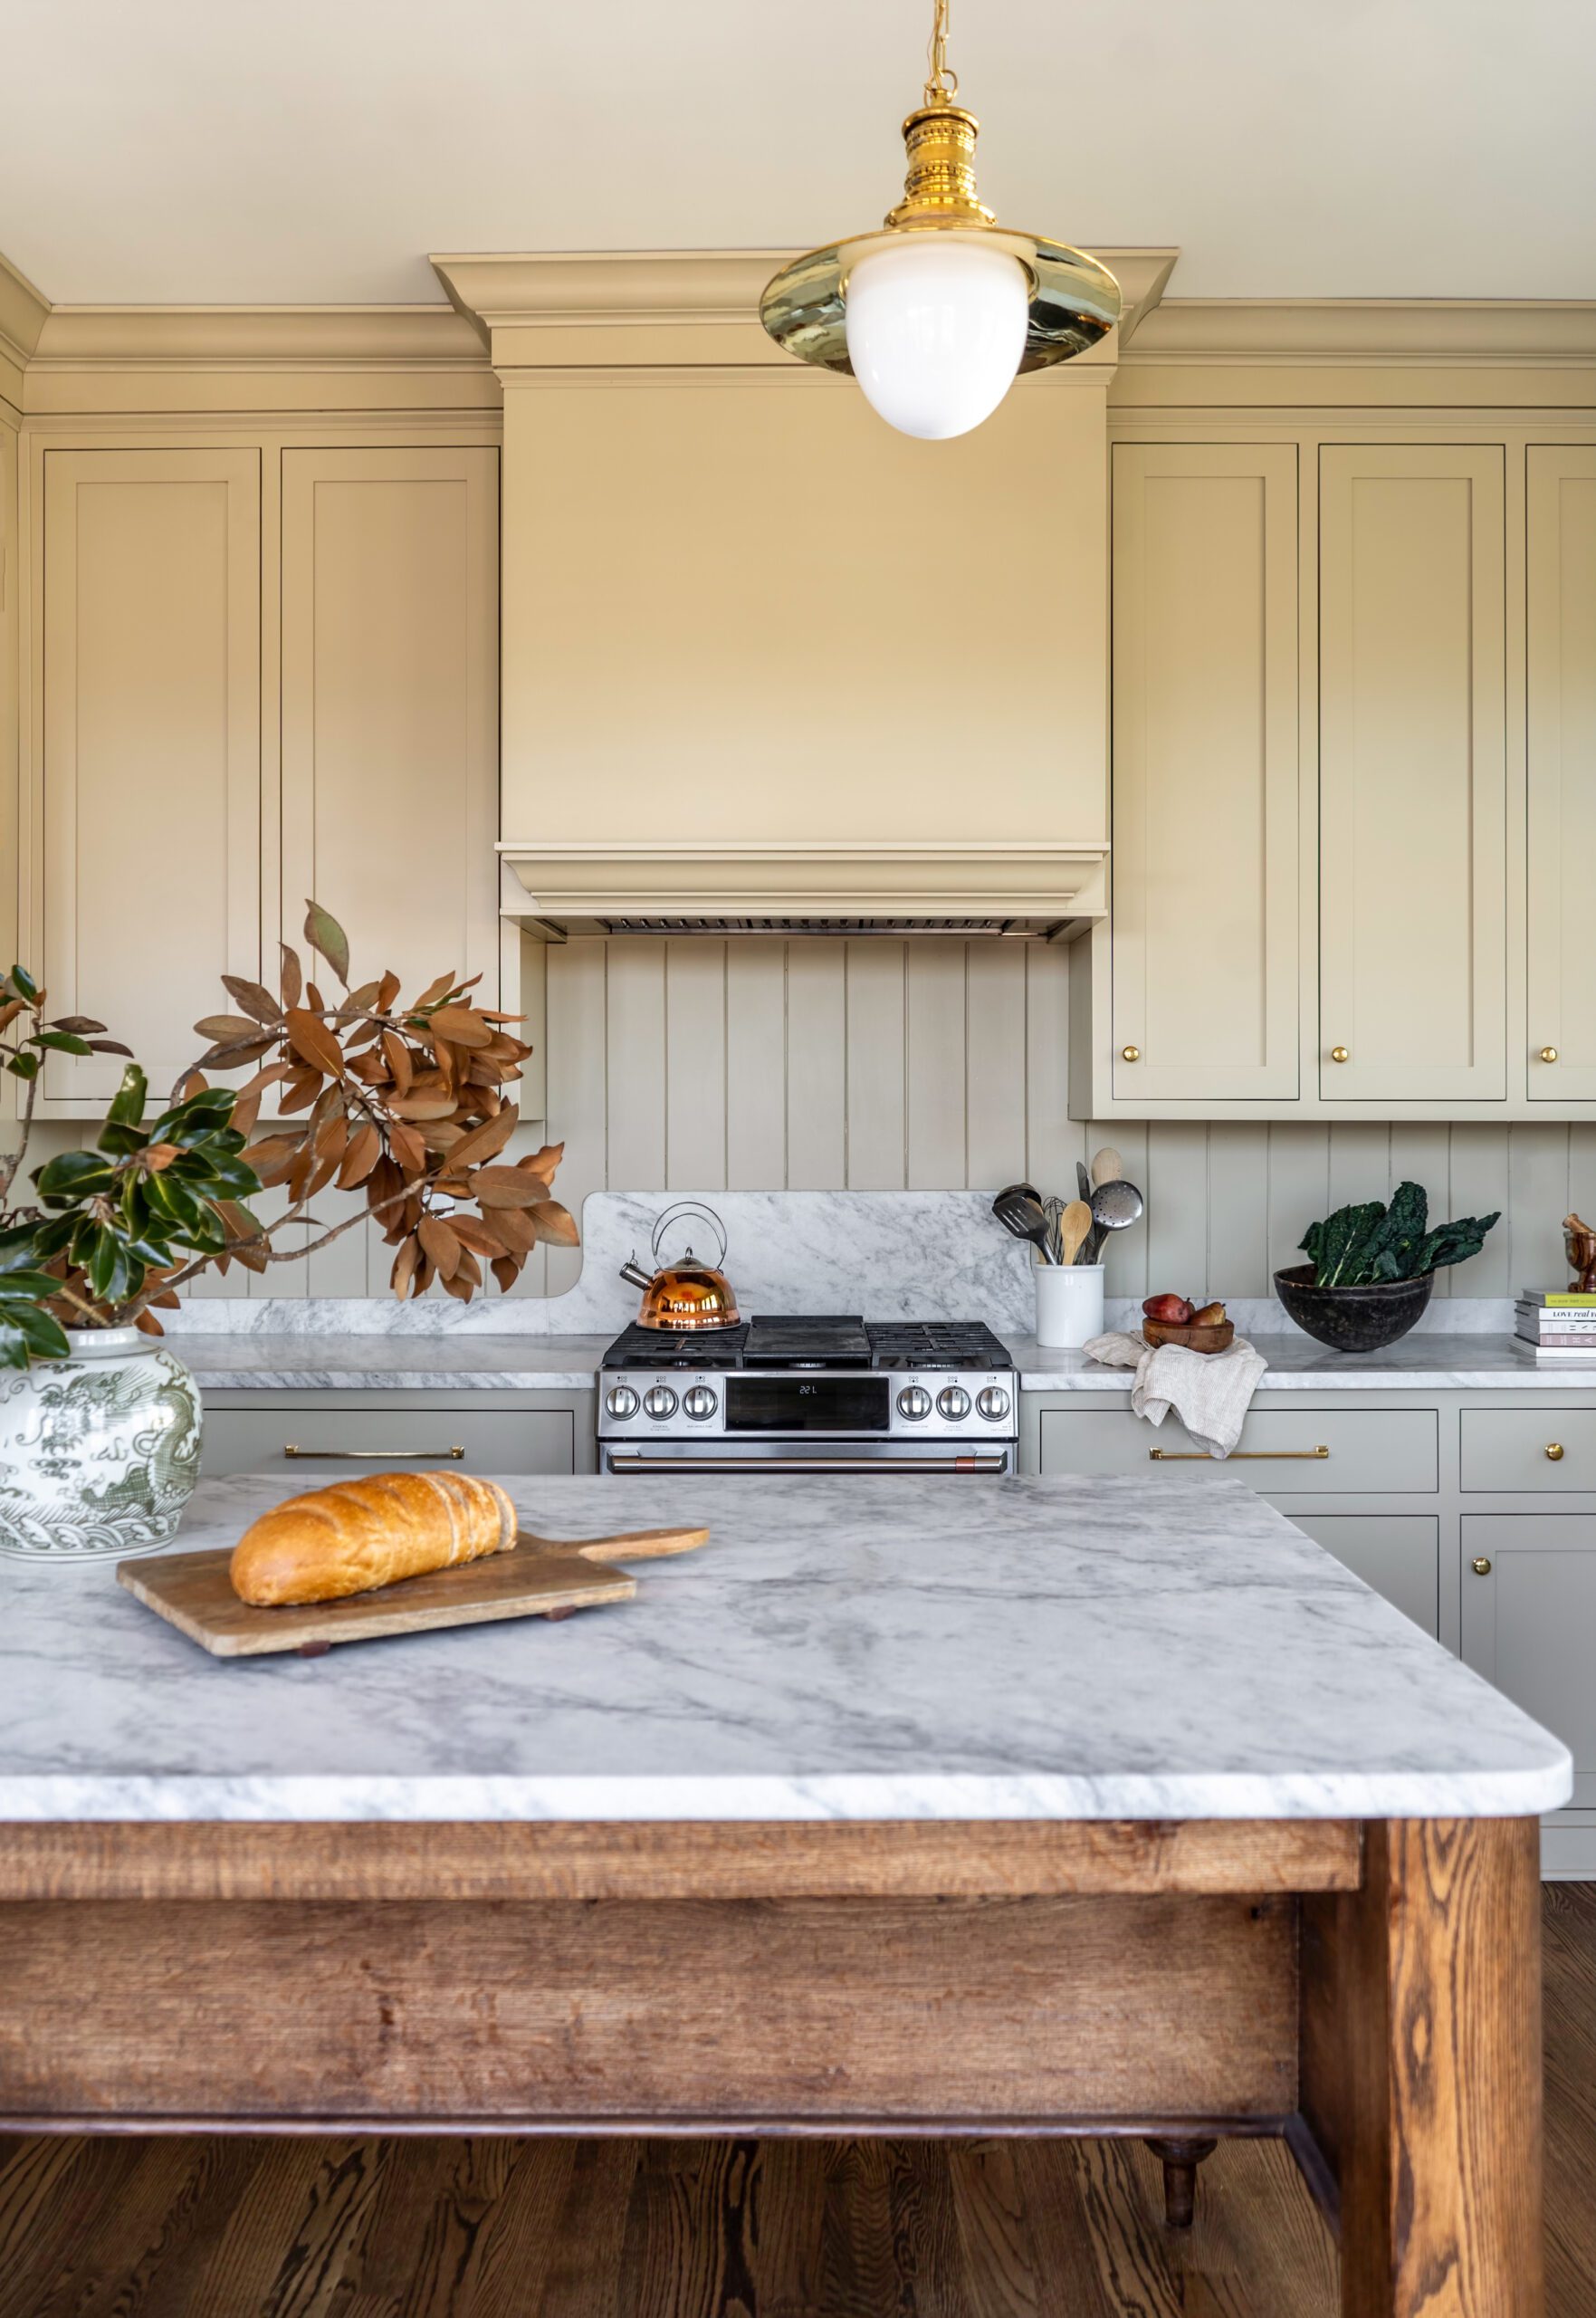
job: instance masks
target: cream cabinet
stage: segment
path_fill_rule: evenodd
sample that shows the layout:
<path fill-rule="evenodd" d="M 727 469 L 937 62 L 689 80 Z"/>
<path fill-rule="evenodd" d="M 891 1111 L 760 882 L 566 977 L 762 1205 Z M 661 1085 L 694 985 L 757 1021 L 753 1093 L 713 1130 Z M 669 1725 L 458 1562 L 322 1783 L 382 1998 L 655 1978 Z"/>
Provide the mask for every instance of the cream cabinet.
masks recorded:
<path fill-rule="evenodd" d="M 497 982 L 498 664 L 498 451 L 486 447 L 397 448 L 288 448 L 282 463 L 282 924 L 294 941 L 311 894 L 334 911 L 349 933 L 358 972 L 393 968 L 411 992 L 449 967 Z"/>
<path fill-rule="evenodd" d="M 1297 823 L 1297 453 L 1295 445 L 1121 445 L 1113 461 L 1112 1086 L 1118 1099 L 1294 1100 L 1299 1093 Z"/>
<path fill-rule="evenodd" d="M 1596 1628 L 1596 1515 L 1571 1513 L 1465 1515 L 1461 1525 L 1466 1568 L 1462 1597 L 1462 1653 L 1465 1661 L 1528 1713 L 1561 1737 L 1573 1755 L 1575 1777 L 1570 1812 L 1591 1815 L 1591 1833 L 1596 1835 L 1596 1685 L 1591 1681 L 1590 1640 Z"/>
<path fill-rule="evenodd" d="M 273 977 L 278 937 L 297 943 L 312 894 L 347 924 L 358 970 L 395 969 L 412 989 L 446 969 L 483 975 L 489 1002 L 516 1004 L 513 974 L 505 993 L 498 900 L 498 448 L 491 444 L 303 445 L 265 438 L 250 446 L 35 446 L 36 530 L 26 589 L 37 702 L 28 819 L 30 920 L 21 936 L 59 1012 L 94 1015 L 135 1050 L 160 1097 L 200 1050 L 193 1022 L 227 1006 L 220 974 Z M 52 1057 L 43 1078 L 41 1116 L 96 1117 L 119 1079 L 119 1059 Z"/>
<path fill-rule="evenodd" d="M 1596 1100 L 1596 915 L 1591 905 L 1590 884 L 1596 856 L 1596 445 L 1530 445 L 1527 455 L 1527 803 L 1528 863 L 1526 1044 L 1529 1100 L 1544 1106 Z"/>
<path fill-rule="evenodd" d="M 590 1391 L 511 1394 L 491 1391 L 437 1394 L 399 1388 L 381 1391 L 329 1391 L 309 1395 L 290 1391 L 207 1390 L 204 1394 L 202 1470 L 209 1477 L 247 1471 L 301 1475 L 306 1489 L 375 1467 L 513 1475 L 588 1473 L 596 1469 L 594 1394 Z"/>
<path fill-rule="evenodd" d="M 133 1049 L 148 1072 L 153 1096 L 163 1096 L 197 1051 L 191 1024 L 218 1003 L 217 975 L 258 973 L 261 944 L 261 459 L 257 449 L 48 450 L 43 460 L 42 760 L 36 789 L 33 955 L 56 1013 L 94 1015 Z M 104 1104 L 124 1068 L 119 1058 L 51 1056 L 43 1078 L 41 1116 L 73 1116 Z"/>
<path fill-rule="evenodd" d="M 1505 1099 L 1507 1093 L 1504 449 L 1499 445 L 1324 445 L 1321 451 L 1319 723 L 1320 1013 L 1319 1093 L 1333 1101 L 1450 1103 Z"/>

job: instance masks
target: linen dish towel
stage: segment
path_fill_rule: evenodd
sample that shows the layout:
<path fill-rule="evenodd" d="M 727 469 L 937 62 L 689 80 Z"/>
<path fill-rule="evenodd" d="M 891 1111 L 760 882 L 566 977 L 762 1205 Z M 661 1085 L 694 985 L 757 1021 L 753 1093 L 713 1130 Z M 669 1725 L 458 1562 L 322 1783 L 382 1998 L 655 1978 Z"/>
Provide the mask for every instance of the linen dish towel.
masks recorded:
<path fill-rule="evenodd" d="M 1104 1366 L 1135 1368 L 1131 1403 L 1135 1414 L 1160 1427 L 1171 1408 L 1196 1444 L 1214 1459 L 1226 1459 L 1237 1446 L 1253 1394 L 1268 1365 L 1248 1340 L 1238 1336 L 1224 1354 L 1203 1354 L 1171 1343 L 1151 1348 L 1140 1336 L 1110 1332 L 1089 1340 L 1083 1348 L 1088 1356 Z"/>

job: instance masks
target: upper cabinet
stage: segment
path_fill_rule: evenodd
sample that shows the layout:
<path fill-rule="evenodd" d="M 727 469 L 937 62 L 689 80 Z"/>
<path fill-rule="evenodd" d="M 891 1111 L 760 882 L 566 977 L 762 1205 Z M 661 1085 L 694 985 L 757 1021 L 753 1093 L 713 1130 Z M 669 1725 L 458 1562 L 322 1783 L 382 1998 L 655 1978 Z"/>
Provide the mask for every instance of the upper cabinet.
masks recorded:
<path fill-rule="evenodd" d="M 1295 445 L 1117 445 L 1113 478 L 1112 1087 L 1120 1100 L 1294 1101 L 1298 1094 L 1297 693 L 1297 453 Z"/>
<path fill-rule="evenodd" d="M 261 455 L 254 449 L 51 451 L 44 454 L 42 761 L 35 786 L 34 952 L 55 1013 L 93 1015 L 132 1048 L 148 1072 L 153 1098 L 163 1098 L 200 1047 L 190 1026 L 218 1003 L 217 975 L 258 973 L 261 940 Z M 51 1056 L 43 1078 L 41 1115 L 72 1116 L 105 1102 L 124 1068 L 119 1058 Z"/>
<path fill-rule="evenodd" d="M 1320 1095 L 1332 1101 L 1457 1103 L 1504 1099 L 1507 1094 L 1504 453 L 1500 446 L 1324 446 L 1321 454 L 1320 585 Z"/>
<path fill-rule="evenodd" d="M 1532 446 L 1528 451 L 1526 590 L 1528 612 L 1527 696 L 1528 869 L 1527 1002 L 1528 1092 L 1531 1101 L 1548 1105 L 1596 1100 L 1596 915 L 1590 903 L 1590 881 L 1596 857 L 1596 446 Z"/>
<path fill-rule="evenodd" d="M 445 970 L 483 974 L 493 1003 L 498 972 L 498 451 L 490 447 L 397 449 L 287 449 L 282 457 L 281 916 L 291 941 L 312 894 L 344 924 L 359 973 L 393 968 L 411 993 Z"/>

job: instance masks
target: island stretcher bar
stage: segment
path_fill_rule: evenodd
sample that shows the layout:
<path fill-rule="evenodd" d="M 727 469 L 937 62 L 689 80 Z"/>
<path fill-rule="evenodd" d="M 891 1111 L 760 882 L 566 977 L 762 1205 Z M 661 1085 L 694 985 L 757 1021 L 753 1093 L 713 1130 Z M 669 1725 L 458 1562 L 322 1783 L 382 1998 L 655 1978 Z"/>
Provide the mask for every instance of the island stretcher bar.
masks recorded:
<path fill-rule="evenodd" d="M 1172 2220 L 1189 2215 L 1192 2169 L 1219 2135 L 1283 2135 L 1341 2242 L 1343 2318 L 1542 2318 L 1539 1824 L 1533 1817 L 1474 1819 L 688 1823 L 16 1823 L 0 1828 L 0 2129 L 17 2131 L 1147 2136 L 1164 2160 Z"/>

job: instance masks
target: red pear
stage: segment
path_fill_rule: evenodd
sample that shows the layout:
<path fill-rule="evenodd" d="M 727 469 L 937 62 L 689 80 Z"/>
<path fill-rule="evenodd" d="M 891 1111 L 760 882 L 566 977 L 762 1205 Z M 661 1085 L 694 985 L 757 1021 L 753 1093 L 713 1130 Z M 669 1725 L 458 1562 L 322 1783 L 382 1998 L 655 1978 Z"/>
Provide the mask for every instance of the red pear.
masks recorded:
<path fill-rule="evenodd" d="M 1185 1298 L 1171 1292 L 1152 1296 L 1143 1301 L 1142 1309 L 1146 1317 L 1165 1325 L 1183 1326 L 1191 1323 L 1194 1307 Z"/>

